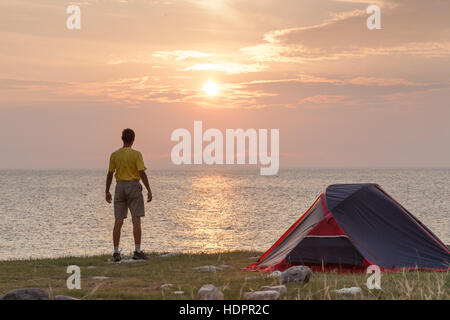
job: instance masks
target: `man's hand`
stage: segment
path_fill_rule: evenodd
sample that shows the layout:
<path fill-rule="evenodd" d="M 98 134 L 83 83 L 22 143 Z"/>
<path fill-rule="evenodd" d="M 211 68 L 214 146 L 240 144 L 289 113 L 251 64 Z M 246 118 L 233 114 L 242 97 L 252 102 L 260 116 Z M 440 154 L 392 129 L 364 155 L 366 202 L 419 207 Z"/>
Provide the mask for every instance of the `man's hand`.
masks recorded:
<path fill-rule="evenodd" d="M 112 201 L 112 197 L 110 192 L 109 192 L 111 185 L 114 173 L 108 171 L 106 179 L 105 197 L 105 200 L 109 203 L 113 202 Z"/>
<path fill-rule="evenodd" d="M 152 194 L 148 179 L 147 174 L 146 176 L 145 170 L 140 170 L 139 173 L 143 183 L 146 188 L 148 193 L 147 198 L 147 202 L 151 202 L 152 200 Z"/>
<path fill-rule="evenodd" d="M 112 201 L 112 196 L 110 192 L 108 190 L 105 194 L 105 200 L 109 203 L 113 202 Z"/>

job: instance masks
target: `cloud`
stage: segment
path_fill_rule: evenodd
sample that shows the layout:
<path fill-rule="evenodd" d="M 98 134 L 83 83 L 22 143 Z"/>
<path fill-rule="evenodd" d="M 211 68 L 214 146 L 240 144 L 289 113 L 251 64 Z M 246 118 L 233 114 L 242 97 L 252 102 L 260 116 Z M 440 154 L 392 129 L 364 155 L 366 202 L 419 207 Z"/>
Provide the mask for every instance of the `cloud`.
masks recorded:
<path fill-rule="evenodd" d="M 175 58 L 176 61 L 182 61 L 191 58 L 196 58 L 194 59 L 209 57 L 213 56 L 213 54 L 209 53 L 205 53 L 196 51 L 186 50 L 177 50 L 173 51 L 159 51 L 155 52 L 152 56 L 156 58 L 160 58 L 166 60 L 170 59 L 171 58 Z"/>
<path fill-rule="evenodd" d="M 195 105 L 205 108 L 261 108 L 278 106 L 287 108 L 304 107 L 325 107 L 341 105 L 345 106 L 354 105 L 357 101 L 362 105 L 367 102 L 376 101 L 385 96 L 394 99 L 397 95 L 410 93 L 416 91 L 437 88 L 435 84 L 417 83 L 401 78 L 359 77 L 331 77 L 324 75 L 320 75 L 301 73 L 292 78 L 280 79 L 265 79 L 225 83 L 219 83 L 220 90 L 218 95 L 213 98 L 206 96 L 201 87 L 191 86 L 192 78 L 184 76 L 170 76 L 166 81 L 162 81 L 157 77 L 148 75 L 103 81 L 80 82 L 23 81 L 12 79 L 0 79 L 5 96 L 17 98 L 17 90 L 22 91 L 21 99 L 35 99 L 34 94 L 44 94 L 47 100 L 54 101 L 76 100 L 80 101 L 88 99 L 93 102 L 104 102 L 136 108 L 145 105 L 149 105 L 152 101 L 168 104 L 182 104 Z M 173 81 L 175 85 L 168 84 L 168 80 Z"/>
<path fill-rule="evenodd" d="M 298 101 L 298 105 L 308 107 L 329 107 L 332 105 L 340 105 L 353 106 L 356 104 L 350 96 L 336 95 L 317 95 L 305 98 Z"/>
<path fill-rule="evenodd" d="M 37 90 L 42 88 L 57 87 L 64 87 L 70 85 L 64 82 L 52 81 L 30 80 L 0 78 L 0 90 L 12 90 L 10 89 L 25 90 L 30 89 Z"/>
<path fill-rule="evenodd" d="M 450 12 L 450 1 L 433 1 L 429 2 L 417 0 L 397 0 L 383 2 L 381 14 L 382 24 L 382 30 L 368 30 L 366 26 L 366 20 L 368 16 L 364 10 L 358 9 L 346 12 L 331 13 L 331 18 L 317 25 L 281 29 L 268 32 L 264 35 L 264 43 L 243 48 L 242 51 L 255 61 L 266 62 L 270 61 L 279 62 L 304 63 L 308 61 L 333 60 L 346 58 L 370 56 L 404 55 L 421 56 L 426 58 L 450 56 L 450 31 L 447 12 Z"/>
<path fill-rule="evenodd" d="M 210 71 L 223 72 L 230 75 L 234 74 L 249 73 L 256 72 L 260 72 L 268 69 L 268 66 L 265 66 L 258 63 L 254 64 L 248 64 L 229 62 L 220 62 L 218 63 L 206 63 L 196 64 L 192 66 L 188 67 L 183 70 L 188 71 Z"/>
<path fill-rule="evenodd" d="M 367 77 L 361 76 L 359 77 L 353 78 L 343 82 L 344 83 L 359 85 L 368 86 L 394 86 L 398 85 L 409 86 L 419 86 L 422 84 L 414 83 L 412 82 L 404 79 L 398 78 L 387 78 Z"/>
<path fill-rule="evenodd" d="M 294 80 L 296 81 L 304 83 L 325 83 L 339 85 L 346 85 L 369 86 L 425 86 L 428 84 L 421 83 L 417 83 L 401 78 L 374 77 L 362 76 L 347 78 L 342 78 L 340 79 L 321 76 L 312 75 L 302 73 L 304 74 L 299 74 L 298 78 Z"/>
<path fill-rule="evenodd" d="M 173 51 L 157 51 L 151 54 L 144 52 L 140 52 L 131 57 L 118 57 L 110 58 L 107 62 L 108 65 L 136 64 L 151 64 L 158 65 L 160 62 L 173 63 L 173 61 L 178 62 L 190 59 L 199 59 L 203 58 L 212 57 L 214 54 L 190 50 L 175 50 Z M 161 68 L 161 66 L 158 67 Z"/>
<path fill-rule="evenodd" d="M 82 98 L 135 107 L 150 105 L 152 101 L 210 108 L 260 108 L 278 106 L 291 108 L 300 106 L 345 105 L 352 101 L 359 103 L 382 101 L 383 97 L 405 95 L 420 90 L 445 87 L 436 70 L 446 72 L 446 66 L 435 59 L 450 59 L 449 24 L 446 13 L 450 5 L 438 0 L 431 5 L 417 0 L 391 0 L 370 2 L 382 6 L 382 30 L 367 31 L 365 9 L 369 2 L 364 0 L 358 1 L 327 1 L 323 8 L 329 15 L 322 14 L 309 25 L 302 19 L 303 25 L 284 9 L 284 15 L 291 18 L 288 24 L 274 17 L 275 4 L 268 0 L 258 4 L 246 4 L 243 13 L 235 9 L 245 5 L 230 1 L 226 6 L 237 15 L 228 15 L 215 19 L 209 7 L 198 8 L 194 2 L 173 2 L 171 8 L 153 10 L 152 14 L 160 14 L 163 20 L 149 19 L 163 30 L 164 37 L 157 28 L 142 28 L 144 22 L 127 24 L 133 15 L 129 12 L 140 12 L 134 20 L 142 18 L 141 12 L 152 2 L 136 1 L 140 6 L 113 6 L 108 12 L 108 17 L 118 15 L 121 24 L 127 25 L 126 37 L 136 37 L 140 43 L 120 38 L 120 46 L 104 46 L 104 42 L 95 41 L 109 20 L 100 22 L 96 30 L 91 25 L 86 42 L 73 42 L 70 46 L 80 45 L 80 52 L 89 52 L 88 56 L 78 55 L 78 51 L 65 50 L 69 46 L 61 39 L 55 51 L 50 40 L 43 42 L 42 47 L 53 49 L 43 52 L 53 60 L 27 58 L 27 63 L 34 63 L 37 71 L 29 75 L 30 80 L 43 74 L 45 64 L 49 64 L 48 80 L 60 70 L 58 81 L 19 83 L 3 81 L 2 89 L 10 98 L 32 101 L 33 96 L 15 94 L 12 90 L 39 93 L 46 99 L 59 101 Z M 218 96 L 213 99 L 206 97 L 202 90 L 204 79 L 213 73 L 221 89 Z M 195 16 L 194 23 L 181 31 L 172 24 L 185 7 Z M 249 25 L 255 28 L 244 36 L 240 28 Z M 268 22 L 260 29 L 260 22 L 254 23 L 255 17 Z M 9 68 L 7 77 L 14 77 L 16 68 Z M 92 2 L 96 10 L 104 9 L 100 2 Z M 0 60 L 11 61 L 9 56 L 0 53 Z M 427 67 L 419 68 L 422 62 L 435 68 L 429 71 Z M 301 9 L 296 1 L 290 1 L 292 8 Z M 93 69 L 97 72 L 82 81 Z M 19 63 L 21 50 L 19 56 L 10 54 Z M 16 37 L 11 35 L 10 42 L 17 41 Z M 142 41 L 142 35 L 153 41 Z M 95 46 L 107 47 L 107 52 Z M 184 13 L 180 20 L 189 15 Z"/>

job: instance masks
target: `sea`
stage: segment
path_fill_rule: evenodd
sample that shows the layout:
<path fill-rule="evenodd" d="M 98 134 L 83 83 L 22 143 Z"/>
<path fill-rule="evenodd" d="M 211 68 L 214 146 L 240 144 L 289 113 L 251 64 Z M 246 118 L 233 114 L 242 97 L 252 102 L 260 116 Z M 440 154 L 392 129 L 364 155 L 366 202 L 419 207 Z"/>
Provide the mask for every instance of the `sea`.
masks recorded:
<path fill-rule="evenodd" d="M 265 251 L 305 212 L 328 185 L 340 183 L 377 183 L 386 191 L 426 225 L 446 244 L 450 244 L 450 169 L 282 169 L 276 176 L 261 176 L 258 169 L 225 169 L 209 168 L 190 170 L 150 170 L 148 173 L 153 194 L 153 201 L 146 204 L 146 216 L 143 220 L 143 233 L 142 248 L 147 252 L 183 252 L 190 253 L 241 250 Z M 0 260 L 94 255 L 112 253 L 113 206 L 104 200 L 106 170 L 0 170 Z M 120 249 L 125 255 L 134 251 L 131 218 L 124 222 Z M 110 191 L 114 192 L 114 181 Z"/>

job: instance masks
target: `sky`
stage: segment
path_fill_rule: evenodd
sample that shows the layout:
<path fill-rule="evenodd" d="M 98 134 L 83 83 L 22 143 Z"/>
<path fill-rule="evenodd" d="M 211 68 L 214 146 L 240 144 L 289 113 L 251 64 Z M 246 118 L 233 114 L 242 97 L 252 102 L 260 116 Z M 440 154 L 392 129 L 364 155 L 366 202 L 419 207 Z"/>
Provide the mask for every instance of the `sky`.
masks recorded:
<path fill-rule="evenodd" d="M 441 0 L 302 0 L 86 0 L 82 1 L 48 0 L 0 0 L 0 168 L 106 168 L 110 153 L 121 146 L 120 135 L 122 129 L 129 127 L 136 131 L 135 147 L 141 151 L 149 168 L 171 168 L 171 133 L 180 127 L 193 131 L 194 120 L 202 120 L 204 129 L 280 129 L 280 167 L 448 167 L 450 163 L 450 19 L 450 1 Z M 68 30 L 66 8 L 74 3 L 81 8 L 81 30 Z M 365 10 L 371 3 L 381 7 L 381 30 L 369 30 L 365 23 L 370 16 Z M 210 80 L 218 85 L 218 93 L 210 97 L 202 88 Z"/>

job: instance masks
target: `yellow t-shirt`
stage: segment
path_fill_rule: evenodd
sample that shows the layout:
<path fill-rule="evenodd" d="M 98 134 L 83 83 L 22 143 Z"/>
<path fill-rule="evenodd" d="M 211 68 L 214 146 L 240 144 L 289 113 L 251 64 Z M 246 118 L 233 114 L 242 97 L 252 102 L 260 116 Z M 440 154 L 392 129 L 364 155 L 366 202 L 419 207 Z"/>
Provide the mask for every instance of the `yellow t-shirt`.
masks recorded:
<path fill-rule="evenodd" d="M 140 180 L 139 171 L 146 170 L 146 168 L 144 164 L 142 155 L 139 151 L 135 150 L 130 147 L 124 147 L 116 151 L 111 154 L 109 166 L 109 172 L 115 172 L 116 181 L 127 181 Z"/>

